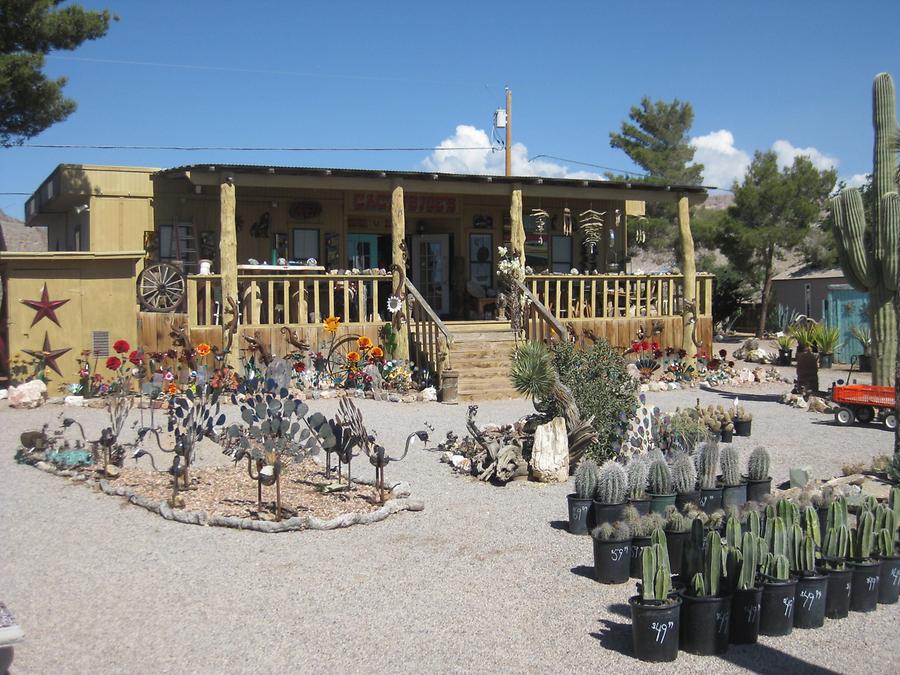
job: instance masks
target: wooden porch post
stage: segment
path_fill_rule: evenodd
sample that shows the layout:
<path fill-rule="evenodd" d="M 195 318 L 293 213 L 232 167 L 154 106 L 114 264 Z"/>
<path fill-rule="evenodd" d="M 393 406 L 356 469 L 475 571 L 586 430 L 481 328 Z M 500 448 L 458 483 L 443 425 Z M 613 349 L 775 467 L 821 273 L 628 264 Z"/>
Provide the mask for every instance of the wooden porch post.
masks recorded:
<path fill-rule="evenodd" d="M 227 299 L 232 298 L 239 304 L 237 272 L 236 209 L 235 187 L 232 180 L 230 176 L 220 183 L 220 263 L 222 302 L 223 309 L 228 306 Z M 240 369 L 239 349 L 240 349 L 239 335 L 234 335 L 231 349 L 225 359 L 225 364 L 237 370 Z M 227 323 L 223 318 L 223 326 Z"/>
<path fill-rule="evenodd" d="M 393 284 L 394 294 L 401 298 L 405 298 L 405 290 L 401 284 L 406 275 L 405 224 L 404 190 L 400 183 L 394 185 L 391 197 L 392 251 Z M 399 359 L 409 359 L 409 322 L 412 317 L 406 316 L 407 321 L 399 326 L 395 356 Z M 400 311 L 408 311 L 406 306 Z"/>
<path fill-rule="evenodd" d="M 683 277 L 683 301 L 682 310 L 683 326 L 682 347 L 687 355 L 688 362 L 693 364 L 699 347 L 695 342 L 694 337 L 699 309 L 696 305 L 696 269 L 694 243 L 690 226 L 689 203 L 687 196 L 680 196 L 678 204 L 678 215 L 681 265 Z"/>
<path fill-rule="evenodd" d="M 510 214 L 511 228 L 511 239 L 510 243 L 512 248 L 519 256 L 523 268 L 525 264 L 525 235 L 523 218 L 522 213 L 522 191 L 520 187 L 514 187 L 511 194 Z"/>

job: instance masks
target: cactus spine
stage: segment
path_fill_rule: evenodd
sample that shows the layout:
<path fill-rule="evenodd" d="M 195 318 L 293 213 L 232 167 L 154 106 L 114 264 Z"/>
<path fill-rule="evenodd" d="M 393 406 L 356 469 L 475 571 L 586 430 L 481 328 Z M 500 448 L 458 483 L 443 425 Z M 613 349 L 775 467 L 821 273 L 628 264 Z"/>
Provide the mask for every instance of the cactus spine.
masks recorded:
<path fill-rule="evenodd" d="M 644 499 L 646 491 L 649 469 L 649 465 L 644 461 L 638 458 L 632 458 L 626 467 L 626 471 L 628 482 L 629 497 L 634 500 Z"/>
<path fill-rule="evenodd" d="M 719 458 L 719 449 L 718 444 L 714 441 L 707 441 L 700 450 L 699 465 L 701 487 L 704 489 L 716 489 L 717 473 Z"/>
<path fill-rule="evenodd" d="M 721 464 L 723 481 L 726 486 L 735 486 L 740 485 L 741 481 L 740 460 L 738 449 L 733 446 L 726 446 L 721 455 Z"/>
<path fill-rule="evenodd" d="M 696 489 L 697 473 L 693 460 L 688 454 L 684 453 L 678 455 L 674 461 L 672 467 L 672 482 L 676 493 L 681 494 L 686 494 L 692 492 Z"/>
<path fill-rule="evenodd" d="M 888 73 L 880 73 L 875 77 L 873 85 L 873 122 L 875 133 L 873 178 L 874 208 L 874 222 L 866 224 L 861 193 L 856 188 L 846 188 L 830 202 L 835 224 L 835 235 L 841 266 L 850 284 L 858 289 L 869 293 L 869 308 L 872 327 L 872 356 L 873 384 L 887 386 L 894 384 L 897 331 L 893 294 L 897 290 L 900 217 L 900 199 L 894 182 L 897 170 L 896 149 L 897 118 L 894 82 Z"/>
<path fill-rule="evenodd" d="M 601 468 L 597 479 L 596 494 L 595 499 L 601 503 L 606 504 L 621 504 L 625 502 L 627 487 L 627 476 L 624 467 L 616 461 L 610 460 L 603 464 Z"/>
<path fill-rule="evenodd" d="M 763 447 L 759 446 L 752 451 L 748 459 L 748 467 L 747 474 L 749 479 L 755 481 L 761 481 L 769 478 L 770 456 L 767 450 Z"/>
<path fill-rule="evenodd" d="M 664 495 L 672 494 L 672 481 L 670 469 L 664 460 L 656 460 L 651 464 L 649 480 L 650 490 L 651 494 Z"/>
<path fill-rule="evenodd" d="M 586 499 L 592 499 L 596 493 L 598 469 L 597 465 L 593 460 L 587 459 L 579 464 L 575 472 L 575 491 L 579 498 Z"/>

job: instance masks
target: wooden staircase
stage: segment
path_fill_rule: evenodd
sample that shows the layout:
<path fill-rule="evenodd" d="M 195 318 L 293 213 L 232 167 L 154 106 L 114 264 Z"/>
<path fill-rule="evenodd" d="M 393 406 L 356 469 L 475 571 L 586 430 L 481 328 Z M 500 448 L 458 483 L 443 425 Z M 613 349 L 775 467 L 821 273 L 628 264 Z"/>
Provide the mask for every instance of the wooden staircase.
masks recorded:
<path fill-rule="evenodd" d="M 510 379 L 511 354 L 516 344 L 515 336 L 508 321 L 447 321 L 445 325 L 454 338 L 450 348 L 450 363 L 454 371 L 459 372 L 458 397 L 460 401 L 471 401 L 520 398 Z"/>

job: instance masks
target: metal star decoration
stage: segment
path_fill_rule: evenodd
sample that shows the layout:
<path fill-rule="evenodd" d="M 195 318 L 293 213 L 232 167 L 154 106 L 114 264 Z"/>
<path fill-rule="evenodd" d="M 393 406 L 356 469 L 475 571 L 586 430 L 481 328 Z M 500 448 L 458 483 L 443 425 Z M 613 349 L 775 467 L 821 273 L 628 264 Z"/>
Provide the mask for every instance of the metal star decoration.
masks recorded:
<path fill-rule="evenodd" d="M 49 338 L 46 330 L 42 350 L 21 350 L 25 353 L 30 355 L 35 358 L 43 361 L 45 366 L 49 367 L 62 377 L 62 374 L 56 361 L 64 354 L 71 350 L 71 348 L 57 349 L 52 349 L 50 345 Z"/>
<path fill-rule="evenodd" d="M 50 300 L 46 282 L 44 283 L 41 300 L 20 300 L 20 302 L 36 310 L 36 314 L 31 325 L 32 327 L 43 318 L 46 317 L 50 319 L 59 326 L 61 326 L 54 311 L 69 301 L 69 299 L 57 300 Z"/>

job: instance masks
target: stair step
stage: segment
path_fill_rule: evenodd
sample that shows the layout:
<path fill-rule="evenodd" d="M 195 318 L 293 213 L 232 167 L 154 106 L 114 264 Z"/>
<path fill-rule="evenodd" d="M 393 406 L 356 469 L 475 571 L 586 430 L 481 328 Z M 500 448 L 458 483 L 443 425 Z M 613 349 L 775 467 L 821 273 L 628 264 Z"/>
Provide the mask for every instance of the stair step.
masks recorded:
<path fill-rule="evenodd" d="M 458 333 L 500 330 L 510 330 L 510 323 L 507 321 L 451 321 L 445 323 L 449 331 L 454 334 Z"/>

